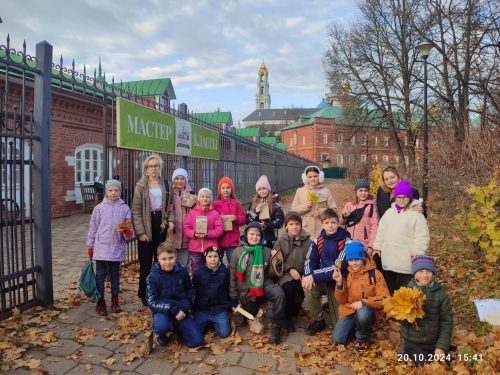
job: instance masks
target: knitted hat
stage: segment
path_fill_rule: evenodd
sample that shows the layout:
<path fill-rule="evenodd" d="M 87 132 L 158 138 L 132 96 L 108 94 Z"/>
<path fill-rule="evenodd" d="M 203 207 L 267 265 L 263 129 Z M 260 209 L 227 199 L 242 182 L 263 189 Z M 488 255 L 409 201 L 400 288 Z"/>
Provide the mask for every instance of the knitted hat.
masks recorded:
<path fill-rule="evenodd" d="M 121 191 L 122 186 L 120 181 L 113 179 L 111 179 L 107 181 L 105 187 L 105 191 L 106 191 L 111 187 L 116 187 Z"/>
<path fill-rule="evenodd" d="M 285 216 L 285 227 L 291 219 L 297 221 L 302 224 L 302 219 L 299 213 L 295 211 L 289 211 Z"/>
<path fill-rule="evenodd" d="M 257 222 L 253 221 L 252 222 L 248 224 L 244 230 L 244 233 L 240 238 L 243 242 L 248 243 L 247 234 L 249 229 L 251 228 L 255 228 L 259 230 L 261 238 L 261 240 L 260 241 L 262 245 L 264 243 L 263 232 L 261 225 Z"/>
<path fill-rule="evenodd" d="M 186 170 L 182 168 L 179 168 L 175 169 L 172 175 L 172 182 L 174 181 L 176 177 L 181 176 L 185 178 L 186 180 L 186 184 L 188 181 L 188 174 Z"/>
<path fill-rule="evenodd" d="M 369 190 L 370 188 L 370 182 L 365 178 L 361 178 L 363 179 L 358 179 L 355 184 L 355 191 L 357 191 L 359 189 L 364 188 Z"/>
<path fill-rule="evenodd" d="M 365 260 L 366 256 L 364 250 L 364 244 L 358 241 L 349 241 L 351 242 L 346 242 L 345 247 L 345 259 L 346 261 L 353 260 Z"/>
<path fill-rule="evenodd" d="M 262 175 L 256 183 L 255 187 L 256 191 L 257 192 L 259 188 L 263 187 L 267 189 L 270 193 L 272 189 L 267 177 L 264 175 Z"/>
<path fill-rule="evenodd" d="M 221 192 L 221 188 L 223 184 L 227 183 L 231 187 L 231 191 L 234 195 L 234 184 L 231 178 L 227 177 L 224 177 L 219 180 L 217 189 L 219 193 Z"/>
<path fill-rule="evenodd" d="M 198 200 L 200 199 L 200 195 L 203 193 L 208 193 L 208 194 L 210 197 L 210 199 L 213 199 L 213 195 L 212 191 L 208 188 L 205 187 L 200 189 L 197 196 Z"/>
<path fill-rule="evenodd" d="M 416 255 L 412 260 L 412 274 L 415 275 L 415 273 L 423 269 L 425 269 L 431 271 L 435 274 L 436 272 L 436 268 L 435 264 L 434 259 L 432 256 L 420 255 Z"/>
<path fill-rule="evenodd" d="M 400 180 L 398 184 L 395 186 L 393 194 L 394 196 L 395 197 L 403 195 L 409 197 L 411 200 L 413 197 L 413 189 L 411 184 L 406 180 Z"/>
<path fill-rule="evenodd" d="M 216 252 L 218 255 L 220 260 L 221 256 L 221 251 L 218 247 L 214 246 L 210 246 L 205 249 L 203 253 L 204 260 L 206 263 L 206 258 L 209 253 L 212 252 Z"/>

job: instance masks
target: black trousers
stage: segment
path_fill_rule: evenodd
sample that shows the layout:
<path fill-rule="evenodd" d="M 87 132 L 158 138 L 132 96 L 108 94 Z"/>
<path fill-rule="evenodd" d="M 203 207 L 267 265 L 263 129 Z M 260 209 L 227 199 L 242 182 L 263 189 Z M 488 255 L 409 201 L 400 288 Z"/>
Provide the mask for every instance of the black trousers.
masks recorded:
<path fill-rule="evenodd" d="M 254 301 L 250 301 L 246 303 L 242 304 L 243 309 L 255 316 L 258 313 L 259 307 L 262 303 L 269 301 L 272 303 L 272 311 L 271 322 L 274 324 L 283 325 L 285 318 L 285 306 L 286 302 L 284 290 L 280 286 L 273 282 L 267 281 L 264 285 L 264 297 L 259 297 Z"/>
<path fill-rule="evenodd" d="M 161 213 L 157 214 L 151 213 L 152 237 L 153 237 L 150 242 L 138 241 L 138 257 L 140 269 L 139 272 L 139 282 L 138 297 L 142 300 L 142 304 L 146 305 L 146 279 L 150 272 L 153 262 L 157 262 L 157 256 L 156 252 L 158 246 L 162 240 L 160 232 L 161 229 L 162 217 Z"/>
<path fill-rule="evenodd" d="M 395 293 L 393 292 L 397 290 L 401 287 L 405 287 L 412 278 L 412 274 L 404 274 L 386 270 L 384 272 L 384 276 L 391 296 Z"/>
<path fill-rule="evenodd" d="M 285 283 L 281 286 L 285 293 L 286 300 L 285 311 L 285 316 L 288 320 L 293 317 L 298 316 L 302 304 L 304 299 L 304 292 L 300 280 L 293 280 Z"/>

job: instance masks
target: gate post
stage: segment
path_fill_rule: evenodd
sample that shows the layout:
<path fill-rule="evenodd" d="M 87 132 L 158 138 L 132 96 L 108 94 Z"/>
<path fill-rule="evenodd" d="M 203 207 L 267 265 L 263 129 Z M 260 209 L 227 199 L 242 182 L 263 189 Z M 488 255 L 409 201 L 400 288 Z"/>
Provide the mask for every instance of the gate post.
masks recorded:
<path fill-rule="evenodd" d="M 35 140 L 33 156 L 34 160 L 34 181 L 33 185 L 34 191 L 34 238 L 36 271 L 36 300 L 42 305 L 52 304 L 53 298 L 52 258 L 51 229 L 51 204 L 50 153 L 51 119 L 51 103 L 52 57 L 53 46 L 45 41 L 36 44 L 36 56 L 40 73 L 35 75 L 34 94 L 34 130 Z"/>

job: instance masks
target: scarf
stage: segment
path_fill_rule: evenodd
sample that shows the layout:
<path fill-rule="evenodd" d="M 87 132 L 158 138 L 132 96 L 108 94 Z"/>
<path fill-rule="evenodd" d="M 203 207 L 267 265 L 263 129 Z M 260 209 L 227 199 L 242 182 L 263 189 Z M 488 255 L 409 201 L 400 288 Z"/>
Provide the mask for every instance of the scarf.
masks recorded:
<path fill-rule="evenodd" d="M 256 298 L 264 296 L 264 291 L 263 287 L 264 283 L 264 263 L 262 247 L 261 245 L 256 245 L 254 246 L 243 246 L 244 251 L 238 260 L 236 271 L 236 276 L 239 281 L 244 281 L 248 267 L 247 256 L 251 253 L 253 255 L 249 270 L 250 276 L 248 283 L 250 295 L 251 297 Z"/>

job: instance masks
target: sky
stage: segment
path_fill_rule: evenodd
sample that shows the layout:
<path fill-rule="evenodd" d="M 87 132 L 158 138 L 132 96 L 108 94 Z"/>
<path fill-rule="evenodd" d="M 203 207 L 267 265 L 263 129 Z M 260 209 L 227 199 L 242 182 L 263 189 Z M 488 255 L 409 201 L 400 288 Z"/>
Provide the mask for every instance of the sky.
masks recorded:
<path fill-rule="evenodd" d="M 328 27 L 332 21 L 348 24 L 357 16 L 356 2 L 352 0 L 161 0 L 42 0 L 0 0 L 0 44 L 5 44 L 6 36 L 10 34 L 12 48 L 19 50 L 26 39 L 28 53 L 34 54 L 36 43 L 45 40 L 54 46 L 53 60 L 57 62 L 62 54 L 65 65 L 70 66 L 73 58 L 78 70 L 83 71 L 83 64 L 92 72 L 98 67 L 99 57 L 108 82 L 113 76 L 116 82 L 146 79 L 171 78 L 177 99 L 172 104 L 186 103 L 191 112 L 231 111 L 235 125 L 255 109 L 255 96 L 257 89 L 257 72 L 263 60 L 268 69 L 272 108 L 304 107 L 316 107 L 329 89 L 321 59 L 328 48 Z"/>

